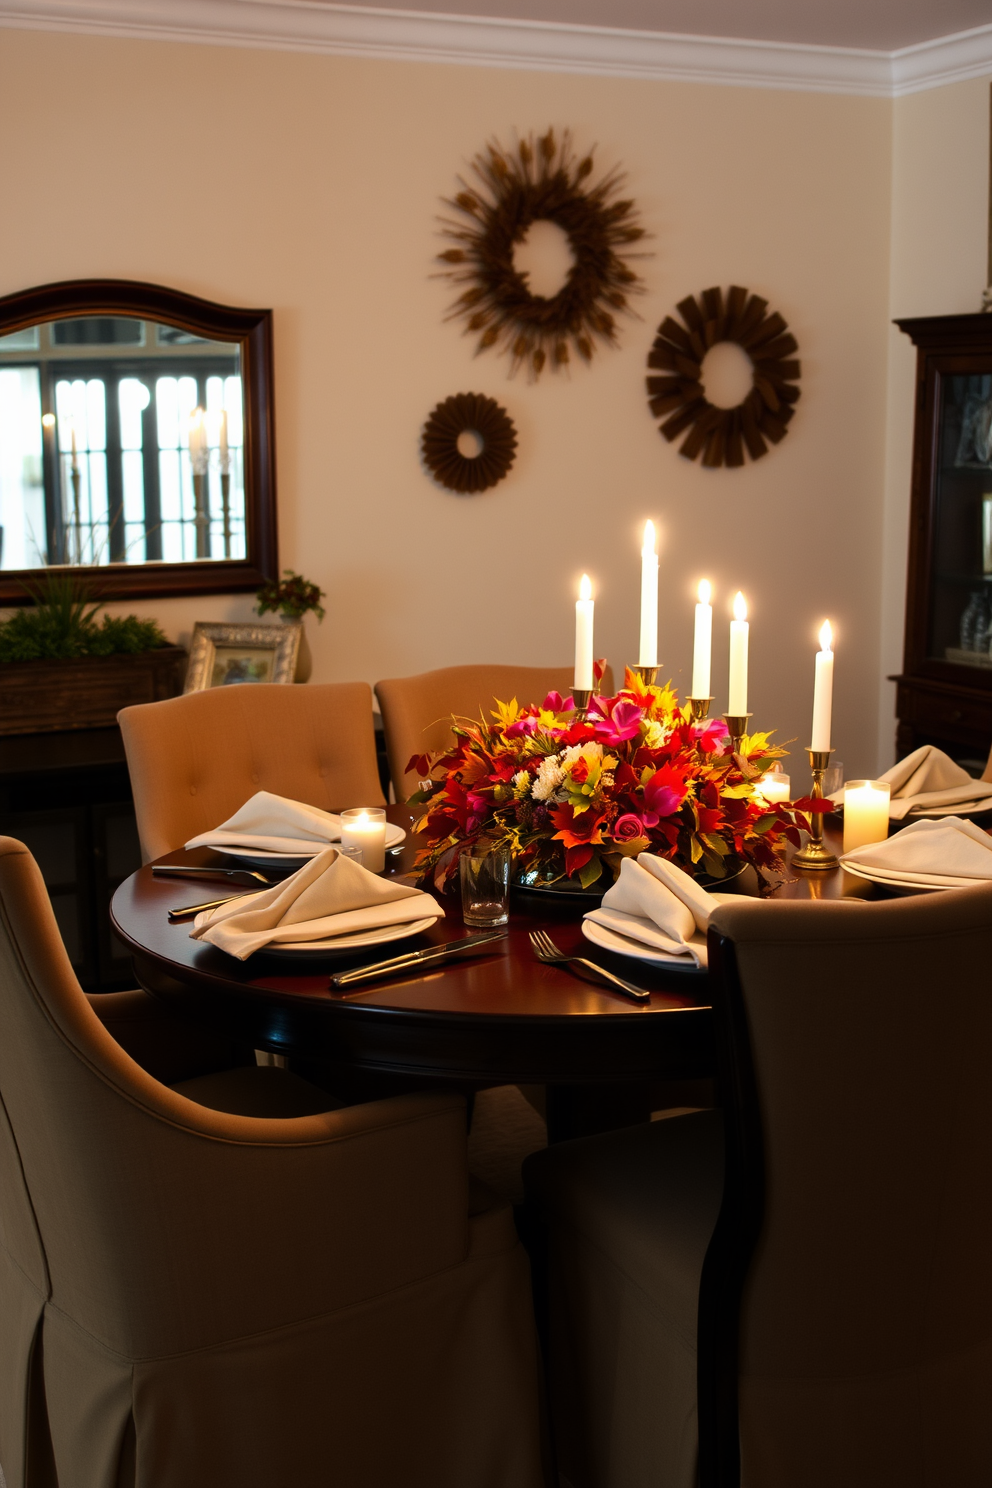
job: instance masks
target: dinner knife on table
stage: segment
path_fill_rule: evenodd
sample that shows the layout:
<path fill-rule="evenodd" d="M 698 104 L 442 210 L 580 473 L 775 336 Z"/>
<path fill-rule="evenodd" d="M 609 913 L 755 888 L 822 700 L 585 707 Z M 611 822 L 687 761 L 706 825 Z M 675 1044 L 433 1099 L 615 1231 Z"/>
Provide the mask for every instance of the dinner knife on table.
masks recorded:
<path fill-rule="evenodd" d="M 472 955 L 483 953 L 505 938 L 508 932 L 504 927 L 436 946 L 426 948 L 384 961 L 338 973 L 330 977 L 330 985 L 335 988 L 344 988 L 352 986 L 359 982 L 393 975 L 451 959 L 465 953 Z"/>

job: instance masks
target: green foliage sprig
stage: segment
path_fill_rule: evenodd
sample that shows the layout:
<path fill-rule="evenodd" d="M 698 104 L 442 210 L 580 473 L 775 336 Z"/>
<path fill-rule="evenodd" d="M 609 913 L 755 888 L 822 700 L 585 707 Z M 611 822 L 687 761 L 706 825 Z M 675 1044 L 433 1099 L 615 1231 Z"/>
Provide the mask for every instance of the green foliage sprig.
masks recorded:
<path fill-rule="evenodd" d="M 314 612 L 321 622 L 326 613 L 320 602 L 326 594 L 320 588 L 288 568 L 282 581 L 271 580 L 256 593 L 258 615 L 278 611 L 290 618 L 300 618 L 308 612 Z"/>
<path fill-rule="evenodd" d="M 82 657 L 140 653 L 169 644 L 166 637 L 155 621 L 131 615 L 123 616 L 104 615 L 99 625 L 95 618 L 102 607 L 72 575 L 48 574 L 38 585 L 26 586 L 34 602 L 33 606 L 16 611 L 10 619 L 0 624 L 0 664 L 42 660 L 68 660 Z"/>

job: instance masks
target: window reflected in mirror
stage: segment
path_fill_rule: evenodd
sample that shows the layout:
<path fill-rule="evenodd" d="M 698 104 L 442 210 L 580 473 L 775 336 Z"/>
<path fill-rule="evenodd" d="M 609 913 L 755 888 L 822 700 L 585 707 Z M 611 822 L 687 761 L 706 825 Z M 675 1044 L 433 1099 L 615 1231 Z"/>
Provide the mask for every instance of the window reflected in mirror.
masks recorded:
<path fill-rule="evenodd" d="M 174 564 L 246 558 L 244 407 L 240 342 L 207 339 L 175 326 L 129 316 L 87 315 L 46 321 L 0 337 L 0 570 L 32 571 L 53 565 L 84 566 Z"/>

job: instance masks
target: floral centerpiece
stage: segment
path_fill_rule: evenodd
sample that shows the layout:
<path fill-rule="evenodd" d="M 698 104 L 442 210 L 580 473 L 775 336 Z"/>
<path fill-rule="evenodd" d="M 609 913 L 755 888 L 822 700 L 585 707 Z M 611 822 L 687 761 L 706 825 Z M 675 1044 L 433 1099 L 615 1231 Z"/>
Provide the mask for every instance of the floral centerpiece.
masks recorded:
<path fill-rule="evenodd" d="M 649 849 L 691 873 L 719 880 L 748 863 L 767 876 L 783 869 L 785 842 L 800 843 L 800 830 L 810 826 L 802 811 L 815 803 L 769 804 L 760 793 L 760 778 L 785 751 L 760 732 L 745 737 L 734 754 L 722 719 L 695 721 L 670 687 L 648 686 L 628 670 L 623 689 L 613 698 L 593 697 L 585 718 L 574 711 L 572 700 L 551 692 L 541 705 L 498 704 L 491 721 L 454 719 L 455 746 L 441 754 L 414 756 L 407 768 L 432 777 L 412 799 L 428 806 L 413 828 L 426 839 L 415 860 L 423 881 L 443 890 L 456 869 L 461 849 L 481 839 L 511 847 L 518 881 L 587 889 L 616 879 L 623 859 Z"/>

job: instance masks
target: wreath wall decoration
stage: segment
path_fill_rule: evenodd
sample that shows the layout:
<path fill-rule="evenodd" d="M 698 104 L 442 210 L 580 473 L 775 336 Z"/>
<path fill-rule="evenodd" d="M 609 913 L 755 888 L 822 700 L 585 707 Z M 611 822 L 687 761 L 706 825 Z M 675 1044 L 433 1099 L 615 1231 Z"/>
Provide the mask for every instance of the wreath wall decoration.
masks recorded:
<path fill-rule="evenodd" d="M 683 324 L 668 316 L 661 325 L 648 358 L 648 366 L 667 375 L 647 377 L 649 406 L 655 418 L 667 415 L 659 430 L 670 443 L 689 430 L 678 452 L 692 461 L 701 454 L 704 467 L 739 467 L 745 463 L 745 449 L 753 461 L 768 453 L 768 441 L 777 445 L 784 437 L 799 397 L 800 362 L 792 357 L 799 347 L 781 314 L 768 312 L 768 301 L 738 286 L 732 286 L 725 296 L 720 288 L 708 288 L 697 298 L 690 295 L 676 305 Z M 740 405 L 730 409 L 716 407 L 707 400 L 701 380 L 703 358 L 720 341 L 736 342 L 746 352 L 753 366 L 753 387 Z"/>
<path fill-rule="evenodd" d="M 512 421 L 506 412 L 493 398 L 473 393 L 464 393 L 448 397 L 434 408 L 425 424 L 422 436 L 422 452 L 425 463 L 439 482 L 448 488 L 462 494 L 474 494 L 490 488 L 506 476 L 515 459 L 517 435 Z M 465 456 L 458 447 L 459 437 L 466 432 L 476 434 L 482 448 L 473 456 Z"/>
<path fill-rule="evenodd" d="M 514 371 L 525 364 L 535 379 L 549 362 L 554 370 L 568 365 L 572 349 L 588 363 L 599 343 L 616 344 L 618 313 L 630 312 L 629 297 L 644 287 L 630 264 L 632 245 L 646 237 L 632 200 L 617 198 L 625 177 L 616 168 L 594 185 L 587 183 L 594 169 L 593 152 L 576 161 L 568 131 L 558 140 L 550 129 L 543 137 L 521 139 L 514 151 L 492 141 L 472 160 L 472 183 L 459 179 L 462 189 L 444 204 L 458 214 L 455 219 L 441 218 L 443 235 L 458 245 L 440 253 L 444 277 L 465 286 L 445 318 L 465 320 L 467 333 L 479 333 L 478 351 L 494 348 L 511 354 Z M 551 298 L 530 293 L 526 277 L 516 270 L 513 253 L 534 221 L 553 221 L 567 236 L 574 259 L 563 287 Z"/>

